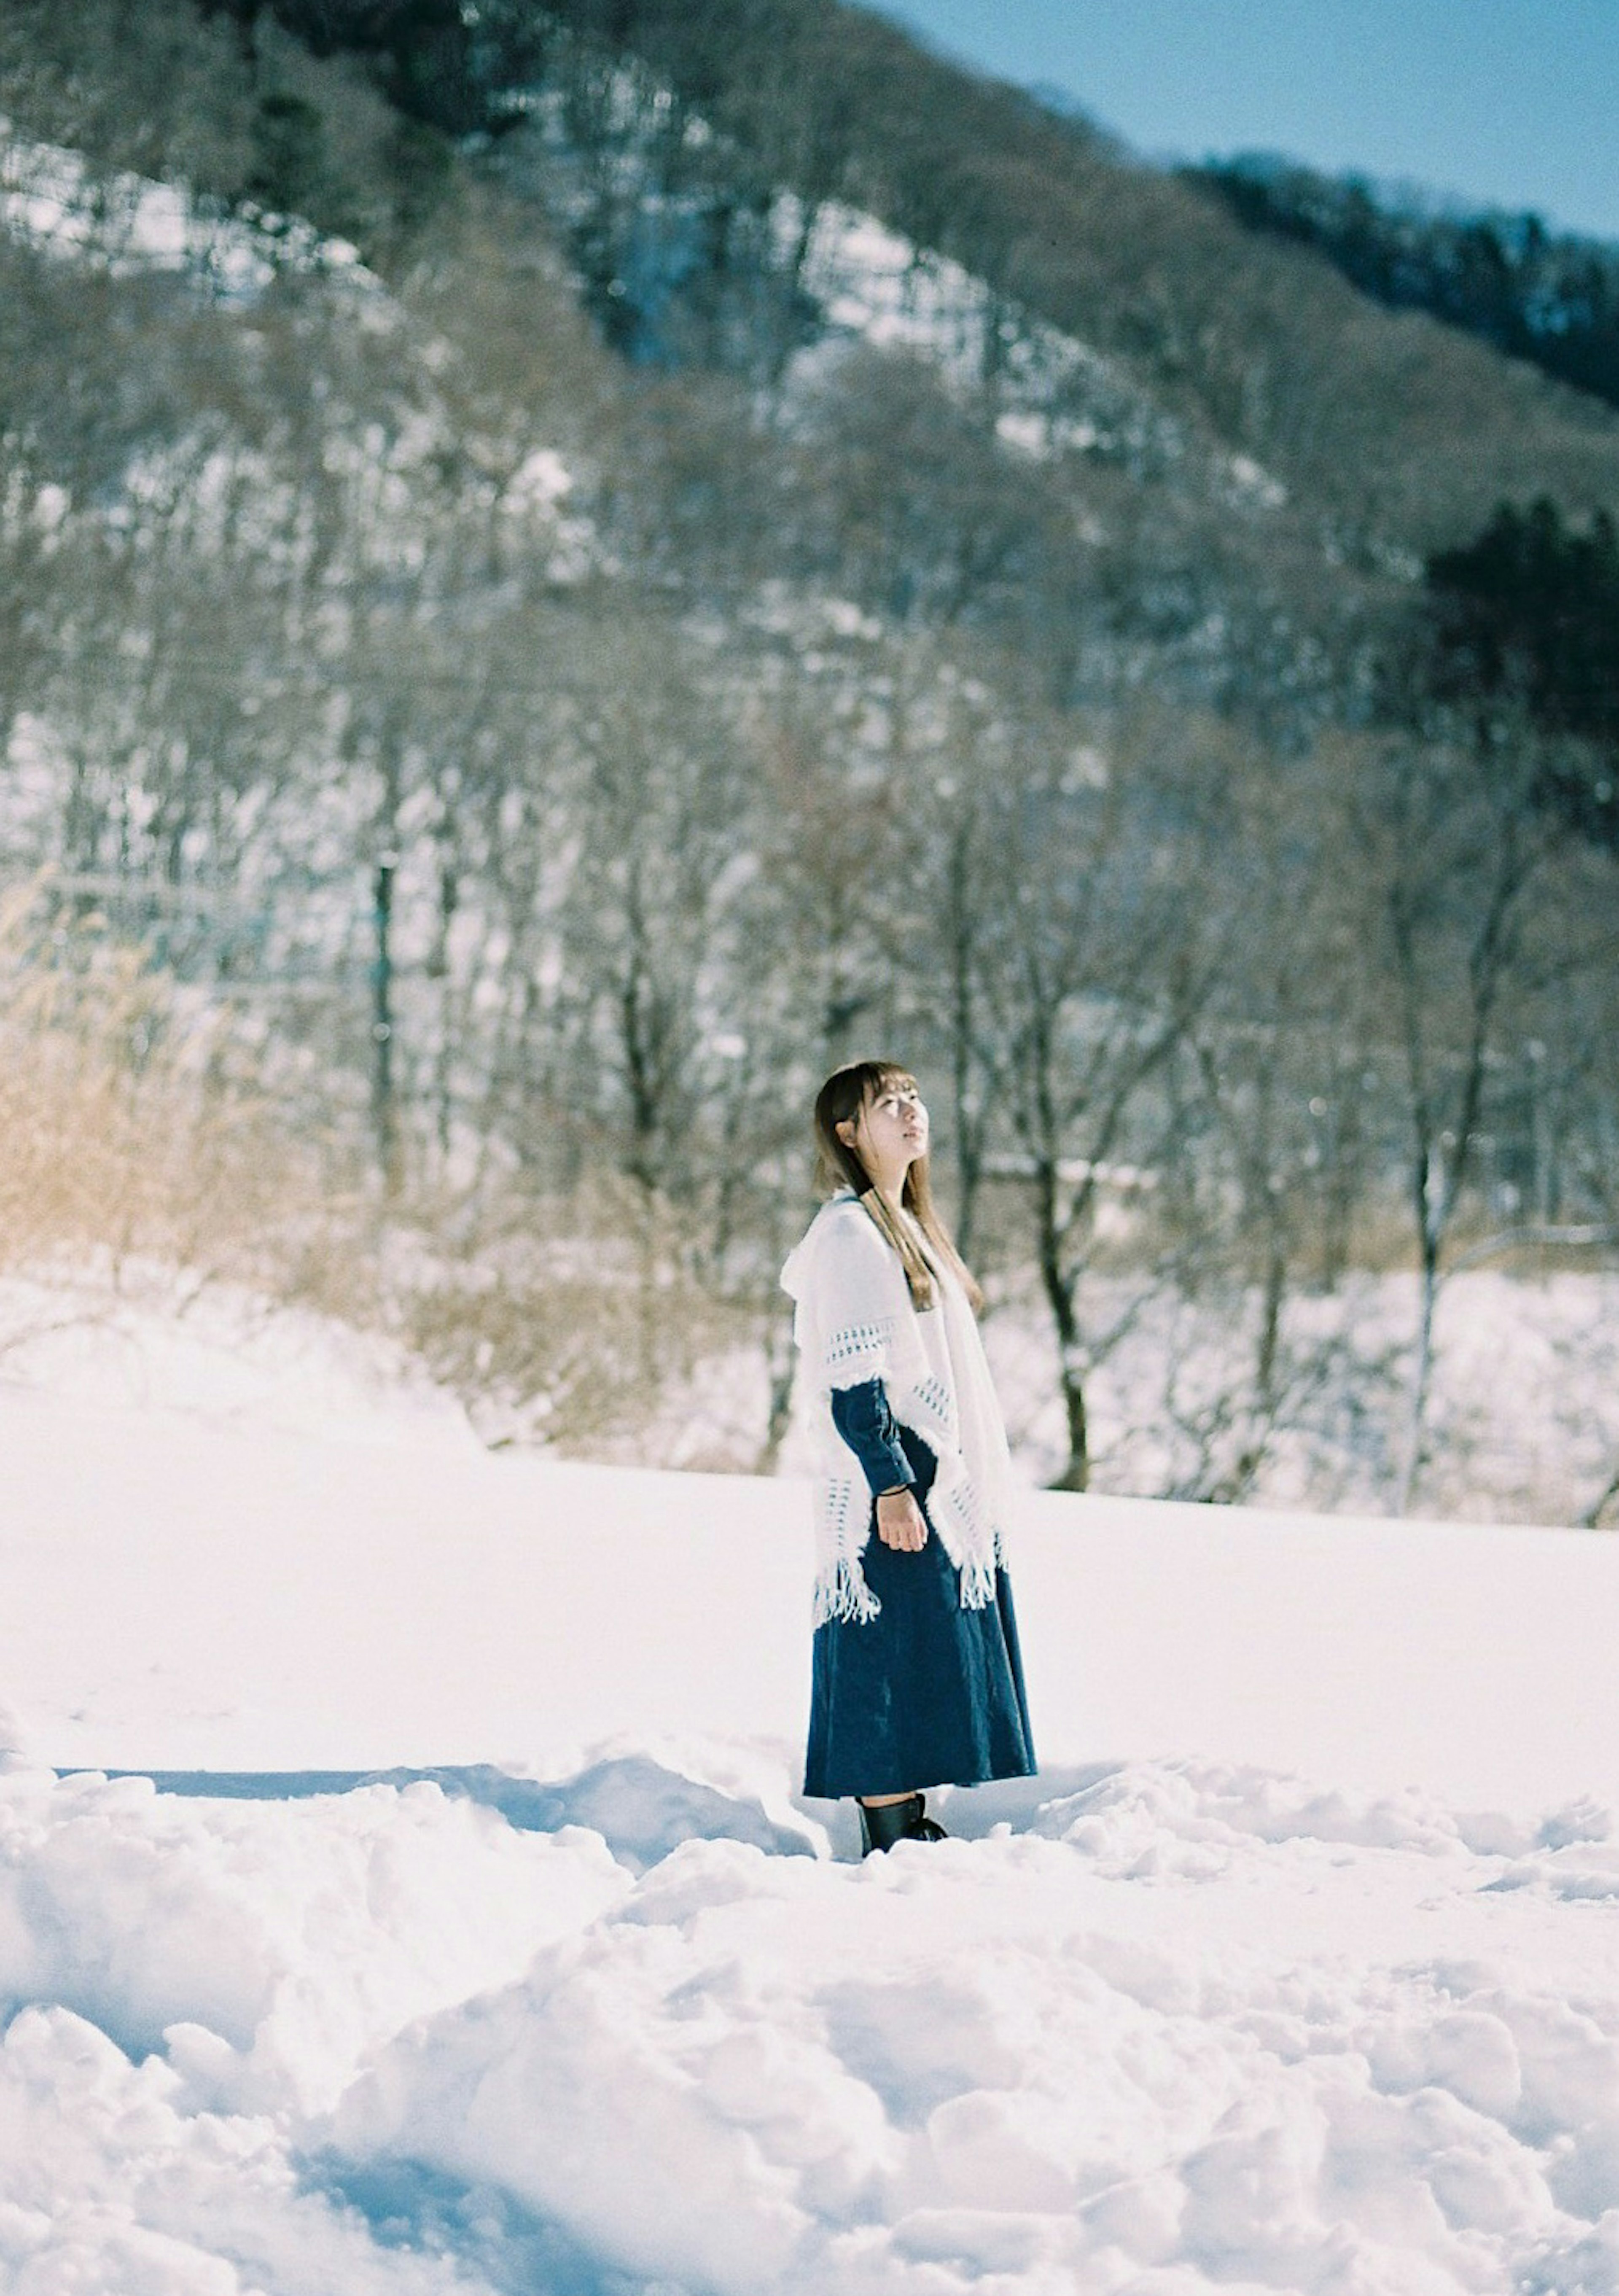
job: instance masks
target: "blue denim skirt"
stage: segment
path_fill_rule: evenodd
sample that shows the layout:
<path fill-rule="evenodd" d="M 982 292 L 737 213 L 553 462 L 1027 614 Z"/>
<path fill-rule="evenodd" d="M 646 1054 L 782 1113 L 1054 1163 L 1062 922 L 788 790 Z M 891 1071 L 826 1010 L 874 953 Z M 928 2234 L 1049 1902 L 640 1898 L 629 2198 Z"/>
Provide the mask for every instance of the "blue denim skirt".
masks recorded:
<path fill-rule="evenodd" d="M 933 1527 L 920 1553 L 900 1552 L 884 1546 L 873 1528 L 862 1560 L 866 1581 L 882 1608 L 870 1622 L 833 1620 L 815 1629 L 805 1793 L 817 1799 L 895 1793 L 947 1784 L 966 1785 L 1036 1772 L 1010 1581 L 998 1570 L 994 1601 L 978 1611 L 961 1607 L 958 1574 Z M 937 1463 L 922 1439 L 901 1426 L 898 1437 L 917 1477 L 915 1494 L 925 1515 Z"/>

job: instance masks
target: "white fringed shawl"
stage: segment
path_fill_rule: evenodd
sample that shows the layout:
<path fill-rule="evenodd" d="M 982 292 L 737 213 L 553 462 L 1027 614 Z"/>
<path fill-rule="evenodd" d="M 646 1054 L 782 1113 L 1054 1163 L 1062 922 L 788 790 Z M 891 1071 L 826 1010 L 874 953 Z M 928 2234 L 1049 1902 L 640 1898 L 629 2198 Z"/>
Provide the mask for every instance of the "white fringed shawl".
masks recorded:
<path fill-rule="evenodd" d="M 795 1338 L 800 1352 L 801 1399 L 817 1464 L 815 1620 L 871 1620 L 881 1608 L 865 1581 L 861 1560 L 872 1528 L 868 1481 L 831 1421 L 830 1390 L 881 1378 L 895 1418 L 927 1442 L 939 1463 L 927 1512 L 960 1578 L 961 1605 L 978 1609 L 992 1601 L 1013 1489 L 1005 1434 L 974 1314 L 960 1282 L 914 1231 L 936 1278 L 936 1306 L 922 1313 L 914 1308 L 899 1256 L 852 1193 L 824 1204 L 782 1270 L 781 1283 L 796 1301 Z"/>

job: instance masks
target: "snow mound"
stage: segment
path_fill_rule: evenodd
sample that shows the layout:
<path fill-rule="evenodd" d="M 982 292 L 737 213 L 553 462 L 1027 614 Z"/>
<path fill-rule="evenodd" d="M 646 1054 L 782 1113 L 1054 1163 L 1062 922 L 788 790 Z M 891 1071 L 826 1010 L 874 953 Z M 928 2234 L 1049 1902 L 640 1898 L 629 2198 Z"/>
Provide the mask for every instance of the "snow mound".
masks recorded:
<path fill-rule="evenodd" d="M 617 2271 L 709 2290 L 943 2290 L 979 2284 L 1173 2290 L 1255 2284 L 1300 2290 L 1554 2286 L 1568 2259 L 1599 2252 L 1619 2134 L 1619 2004 L 1569 2006 L 1555 1986 L 1454 1958 L 1358 1967 L 1339 1915 L 1373 1886 L 1419 1930 L 1435 1854 L 1454 1866 L 1459 1896 L 1489 1889 L 1488 1874 L 1442 1810 L 1310 1795 L 1295 1780 L 1141 1769 L 1036 1812 L 1032 1833 L 901 1853 L 862 1870 L 779 1862 L 740 1843 L 686 1845 L 582 1938 L 552 1949 L 519 1983 L 403 2035 L 348 2094 L 332 2123 L 337 2154 L 495 2188 Z M 1200 1927 L 1183 1890 L 1212 1877 L 1178 1856 L 1186 1842 L 1263 1844 L 1272 1863 L 1262 1898 Z M 1176 1917 L 1095 1872 L 1098 1815 L 1074 1819 L 1074 1803 L 1132 1814 L 1133 1873 L 1172 1883 Z M 1280 1900 L 1326 1896 L 1324 1849 L 1349 1906 L 1323 1904 L 1324 1952 L 1273 1933 Z"/>
<path fill-rule="evenodd" d="M 238 1779 L 159 1792 L 150 1780 L 11 1769 L 0 1796 L 0 2282 L 26 2296 L 83 2286 L 173 2296 L 538 2290 L 558 2296 L 781 2290 L 785 2296 L 1048 2296 L 1075 2288 L 1155 2296 L 1258 2287 L 1303 2292 L 1619 2291 L 1619 1956 L 1594 1906 L 1563 1885 L 1619 1856 L 1607 1811 L 1574 1805 L 1531 1828 L 1465 1816 L 1417 1796 L 1349 1797 L 1240 1766 L 1127 1764 L 984 1796 L 982 1834 L 858 1865 L 830 1859 L 814 1828 L 765 1815 L 789 1805 L 785 1775 L 763 1792 L 756 1750 L 698 1763 L 618 1746 L 547 1780 L 477 1771 L 354 1784 Z M 953 1826 L 969 1820 L 968 1797 L 940 1798 Z"/>
<path fill-rule="evenodd" d="M 1214 1878 L 1230 1871 L 1234 1862 L 1272 1849 L 1284 1855 L 1333 1844 L 1443 1855 L 1463 1848 L 1462 1826 L 1451 1814 L 1416 1790 L 1370 1800 L 1319 1791 L 1303 1781 L 1253 1767 L 1182 1764 L 1131 1765 L 1080 1792 L 1047 1801 L 1035 1820 L 1035 1830 L 1083 1849 L 1103 1873 L 1141 1879 L 1165 1870 L 1194 1879 Z"/>
<path fill-rule="evenodd" d="M 358 2059 L 411 2019 L 458 2000 L 501 1971 L 515 1976 L 549 1937 L 580 1927 L 624 1890 L 627 1881 L 599 1835 L 573 1829 L 550 1838 L 518 1833 L 494 1813 L 429 1784 L 361 1789 L 339 1797 L 254 1803 L 159 1795 L 150 1779 L 23 1771 L 0 1781 L 0 2002 L 57 2004 L 92 2021 L 133 2056 L 164 2049 L 194 2098 L 246 2112 L 290 2102 L 307 2112 L 335 2102 Z"/>

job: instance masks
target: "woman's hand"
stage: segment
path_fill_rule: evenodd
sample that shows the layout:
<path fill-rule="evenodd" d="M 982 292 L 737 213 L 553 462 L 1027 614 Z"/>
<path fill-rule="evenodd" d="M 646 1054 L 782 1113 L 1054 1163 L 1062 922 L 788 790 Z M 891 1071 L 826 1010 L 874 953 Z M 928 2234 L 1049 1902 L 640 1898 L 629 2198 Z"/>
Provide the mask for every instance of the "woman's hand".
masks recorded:
<path fill-rule="evenodd" d="M 890 1548 L 906 1552 L 920 1552 L 928 1538 L 928 1523 L 912 1490 L 908 1488 L 879 1495 L 877 1500 L 877 1527 L 879 1538 Z"/>

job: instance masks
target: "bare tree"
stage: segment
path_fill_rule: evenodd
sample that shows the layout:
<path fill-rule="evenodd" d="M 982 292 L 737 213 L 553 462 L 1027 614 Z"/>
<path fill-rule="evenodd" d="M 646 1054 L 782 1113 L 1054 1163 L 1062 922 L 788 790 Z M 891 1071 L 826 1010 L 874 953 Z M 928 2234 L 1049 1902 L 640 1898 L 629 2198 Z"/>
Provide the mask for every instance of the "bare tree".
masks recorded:
<path fill-rule="evenodd" d="M 1057 1487 L 1083 1490 L 1090 1481 L 1091 1444 L 1086 1389 L 1095 1354 L 1079 1298 L 1092 1253 L 1099 1201 L 1121 1167 L 1154 1169 L 1184 1119 L 1173 1074 L 1211 987 L 1215 954 L 1194 888 L 1214 863 L 1214 818 L 1177 818 L 1145 727 L 1118 729 L 1111 753 L 1032 773 L 1002 801 L 987 888 L 995 923 L 984 946 L 984 1066 L 1026 1186 L 1031 1244 L 1055 1335 L 1068 1454 Z"/>
<path fill-rule="evenodd" d="M 1406 1190 L 1419 1267 L 1418 1323 L 1397 1505 L 1408 1512 L 1422 1472 L 1435 1316 L 1447 1252 L 1477 1168 L 1493 1070 L 1525 1027 L 1542 964 L 1530 898 L 1558 832 L 1538 795 L 1543 764 L 1525 728 L 1501 726 L 1486 745 L 1391 736 L 1359 752 L 1357 771 L 1341 780 L 1345 833 L 1353 839 L 1358 867 L 1345 878 L 1345 896 L 1361 910 L 1371 964 L 1361 977 L 1374 1001 L 1361 1022 L 1387 1044 L 1386 1066 L 1398 1079 Z"/>

